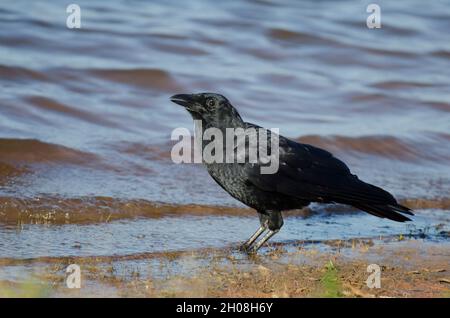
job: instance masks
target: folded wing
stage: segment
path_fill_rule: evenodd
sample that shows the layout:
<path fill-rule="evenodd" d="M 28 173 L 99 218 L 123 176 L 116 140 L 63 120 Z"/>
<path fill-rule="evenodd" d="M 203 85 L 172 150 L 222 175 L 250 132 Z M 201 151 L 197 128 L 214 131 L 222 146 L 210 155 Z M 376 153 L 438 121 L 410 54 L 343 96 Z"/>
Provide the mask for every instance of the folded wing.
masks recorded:
<path fill-rule="evenodd" d="M 249 164 L 245 165 L 247 181 L 264 191 L 276 192 L 312 202 L 339 203 L 350 205 L 379 217 L 402 222 L 411 220 L 402 214 L 413 215 L 410 209 L 399 204 L 391 194 L 380 188 L 364 182 L 350 172 L 349 168 L 343 162 L 336 158 L 329 152 L 310 145 L 298 143 L 280 136 L 279 143 L 279 171 L 274 174 L 260 174 L 261 164 Z"/>

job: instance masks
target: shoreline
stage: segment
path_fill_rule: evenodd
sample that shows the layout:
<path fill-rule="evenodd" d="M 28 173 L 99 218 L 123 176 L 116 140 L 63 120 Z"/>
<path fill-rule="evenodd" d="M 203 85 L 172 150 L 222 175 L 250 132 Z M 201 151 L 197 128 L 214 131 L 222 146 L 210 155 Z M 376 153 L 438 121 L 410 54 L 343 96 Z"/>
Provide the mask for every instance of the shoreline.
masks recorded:
<path fill-rule="evenodd" d="M 450 246 L 430 240 L 397 238 L 379 240 L 354 240 L 346 242 L 334 241 L 329 244 L 315 243 L 307 245 L 291 243 L 282 245 L 274 243 L 261 254 L 250 256 L 236 251 L 234 247 L 219 249 L 210 248 L 206 249 L 142 255 L 132 258 L 63 257 L 51 260 L 30 260 L 21 264 L 0 264 L 0 273 L 17 273 L 11 277 L 24 277 L 16 281 L 0 278 L 0 297 L 26 296 L 35 297 L 231 297 L 404 297 L 450 297 Z M 66 285 L 67 276 L 66 267 L 76 261 L 81 269 L 81 289 L 69 289 Z M 366 283 L 369 275 L 368 267 L 371 263 L 380 267 L 380 288 L 369 288 Z"/>

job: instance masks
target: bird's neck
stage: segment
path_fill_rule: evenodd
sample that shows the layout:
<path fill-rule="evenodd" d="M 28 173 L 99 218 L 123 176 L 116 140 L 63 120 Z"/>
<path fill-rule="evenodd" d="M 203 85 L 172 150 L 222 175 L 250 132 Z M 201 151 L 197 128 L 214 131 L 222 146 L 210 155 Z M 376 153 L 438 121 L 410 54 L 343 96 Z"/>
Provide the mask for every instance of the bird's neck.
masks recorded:
<path fill-rule="evenodd" d="M 217 137 L 215 129 L 220 130 L 223 139 L 223 146 L 225 147 L 226 143 L 227 129 L 245 128 L 245 123 L 240 116 L 232 119 L 223 120 L 218 123 L 212 123 L 205 120 L 201 118 L 194 118 L 195 133 L 196 137 L 196 141 L 201 143 L 201 150 L 211 141 L 209 134 L 213 134 L 215 139 Z"/>
<path fill-rule="evenodd" d="M 232 118 L 226 118 L 214 121 L 214 122 L 207 121 L 200 117 L 194 119 L 195 124 L 196 132 L 200 132 L 201 130 L 202 136 L 206 130 L 210 128 L 214 128 L 219 129 L 224 135 L 226 132 L 227 128 L 245 128 L 245 123 L 239 115 Z"/>

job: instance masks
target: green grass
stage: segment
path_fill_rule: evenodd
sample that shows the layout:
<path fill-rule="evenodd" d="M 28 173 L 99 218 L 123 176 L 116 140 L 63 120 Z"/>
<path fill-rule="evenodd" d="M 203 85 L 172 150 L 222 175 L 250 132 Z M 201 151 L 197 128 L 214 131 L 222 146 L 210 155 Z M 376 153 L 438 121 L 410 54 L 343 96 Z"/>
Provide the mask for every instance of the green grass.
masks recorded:
<path fill-rule="evenodd" d="M 30 280 L 18 284 L 14 286 L 5 286 L 4 284 L 0 284 L 0 298 L 40 298 L 49 297 L 50 293 L 50 286 L 38 282 L 30 279 Z"/>
<path fill-rule="evenodd" d="M 321 279 L 321 283 L 322 291 L 320 295 L 321 297 L 332 298 L 341 297 L 343 296 L 342 291 L 342 285 L 340 280 L 338 276 L 338 271 L 331 260 L 325 265 L 325 272 Z"/>

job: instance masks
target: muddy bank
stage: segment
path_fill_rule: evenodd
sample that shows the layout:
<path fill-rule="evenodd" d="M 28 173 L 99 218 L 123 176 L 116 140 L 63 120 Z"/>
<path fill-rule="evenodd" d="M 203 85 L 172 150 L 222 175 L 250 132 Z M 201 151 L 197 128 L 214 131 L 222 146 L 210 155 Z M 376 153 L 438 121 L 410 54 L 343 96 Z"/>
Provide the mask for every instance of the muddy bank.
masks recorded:
<path fill-rule="evenodd" d="M 70 198 L 52 197 L 22 198 L 0 197 L 0 223 L 11 224 L 76 224 L 103 223 L 117 220 L 139 218 L 139 217 L 154 218 L 182 216 L 206 216 L 211 215 L 234 216 L 252 216 L 256 214 L 253 210 L 246 208 L 219 206 L 195 205 L 197 204 L 177 205 L 150 201 L 142 199 L 130 200 L 125 200 L 109 197 L 88 197 Z"/>
<path fill-rule="evenodd" d="M 162 202 L 156 202 L 143 199 L 123 199 L 104 196 L 66 198 L 55 196 L 48 196 L 29 198 L 23 198 L 0 196 L 0 223 L 9 224 L 78 224 L 101 223 L 119 220 L 139 218 L 152 218 L 198 216 L 234 216 L 249 217 L 256 216 L 256 212 L 252 209 L 246 207 L 196 204 L 170 204 Z M 363 214 L 363 212 L 349 206 L 332 204 L 326 205 L 313 204 L 302 209 L 283 212 L 283 216 L 293 216 L 310 217 L 315 215 L 348 214 L 356 213 Z M 450 210 L 450 199 L 446 198 L 415 199 L 415 198 L 399 200 L 400 202 L 414 210 L 433 209 Z M 17 169 L 8 165 L 0 165 L 0 171 L 5 172 L 0 180 L 0 186 L 2 181 L 6 182 L 11 177 L 28 170 L 24 169 Z"/>
<path fill-rule="evenodd" d="M 211 249 L 143 256 L 138 259 L 59 258 L 51 261 L 41 260 L 24 264 L 0 264 L 0 296 L 91 297 L 293 297 L 450 297 L 450 250 L 448 246 L 438 245 L 418 239 L 406 240 L 398 237 L 383 241 L 371 240 L 355 240 L 350 244 L 331 244 L 324 246 L 320 244 L 273 246 L 264 253 L 250 257 L 233 249 Z M 68 289 L 65 284 L 67 275 L 64 270 L 73 262 L 80 266 L 82 277 L 81 289 Z M 367 283 L 368 275 L 367 268 L 371 263 L 380 267 L 380 288 L 368 288 Z M 22 274 L 21 279 L 11 279 L 15 271 Z"/>

